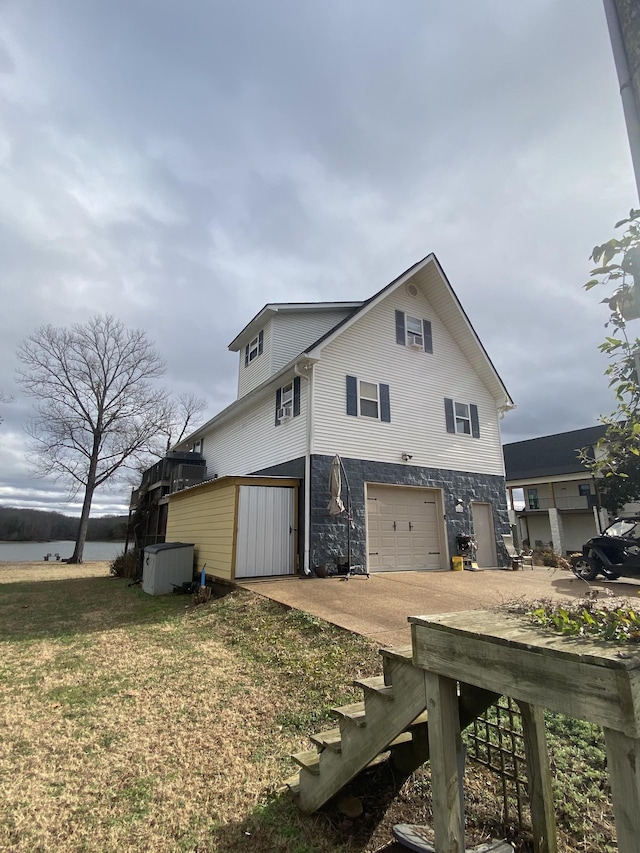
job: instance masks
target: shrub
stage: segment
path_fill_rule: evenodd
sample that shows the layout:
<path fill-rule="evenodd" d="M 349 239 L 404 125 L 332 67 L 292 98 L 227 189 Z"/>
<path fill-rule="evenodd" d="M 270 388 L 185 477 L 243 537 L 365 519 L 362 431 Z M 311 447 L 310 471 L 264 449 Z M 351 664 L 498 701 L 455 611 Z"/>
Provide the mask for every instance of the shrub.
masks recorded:
<path fill-rule="evenodd" d="M 138 556 L 137 551 L 131 551 L 123 552 L 115 557 L 110 564 L 110 572 L 113 576 L 130 579 L 136 578 L 138 571 Z"/>
<path fill-rule="evenodd" d="M 566 570 L 570 570 L 571 566 L 570 562 L 562 556 L 548 549 L 537 552 L 535 556 L 535 562 L 540 563 L 545 566 L 555 568 L 560 568 Z"/>

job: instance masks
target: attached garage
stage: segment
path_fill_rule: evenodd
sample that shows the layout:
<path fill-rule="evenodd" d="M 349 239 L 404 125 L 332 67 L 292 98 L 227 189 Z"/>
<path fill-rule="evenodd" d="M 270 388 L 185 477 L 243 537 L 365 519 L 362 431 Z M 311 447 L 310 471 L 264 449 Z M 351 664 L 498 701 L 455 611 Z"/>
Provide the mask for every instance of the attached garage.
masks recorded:
<path fill-rule="evenodd" d="M 198 572 L 204 568 L 208 575 L 231 581 L 243 578 L 291 575 L 296 571 L 297 537 L 297 520 L 296 515 L 298 479 L 267 477 L 223 477 L 170 495 L 166 535 L 166 541 L 186 541 L 194 543 L 194 560 Z"/>
<path fill-rule="evenodd" d="M 443 570 L 448 568 L 444 532 L 444 520 L 441 492 L 433 489 L 366 484 L 368 569 L 372 571 Z"/>

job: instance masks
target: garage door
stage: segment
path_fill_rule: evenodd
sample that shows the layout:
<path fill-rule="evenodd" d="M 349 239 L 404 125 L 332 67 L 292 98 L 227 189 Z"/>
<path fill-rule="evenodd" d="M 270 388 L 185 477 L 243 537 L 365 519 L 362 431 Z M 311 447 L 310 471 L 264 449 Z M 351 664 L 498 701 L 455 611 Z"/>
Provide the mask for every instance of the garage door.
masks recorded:
<path fill-rule="evenodd" d="M 439 510 L 439 494 L 436 490 L 368 485 L 367 497 L 368 566 L 370 571 L 384 571 L 426 569 L 443 570 L 446 557 L 442 551 L 440 543 L 441 517 Z"/>

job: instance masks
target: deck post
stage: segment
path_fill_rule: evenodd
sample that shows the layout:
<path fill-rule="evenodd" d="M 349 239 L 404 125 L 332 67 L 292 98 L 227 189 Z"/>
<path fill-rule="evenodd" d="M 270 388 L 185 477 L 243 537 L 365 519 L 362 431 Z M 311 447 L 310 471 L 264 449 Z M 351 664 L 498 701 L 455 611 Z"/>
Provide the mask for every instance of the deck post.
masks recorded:
<path fill-rule="evenodd" d="M 605 727 L 604 731 L 609 777 L 612 793 L 618 849 L 620 853 L 640 853 L 640 836 L 638 832 L 638 823 L 640 812 L 640 738 L 632 738 L 619 731 L 612 730 Z"/>
<path fill-rule="evenodd" d="M 462 749 L 456 681 L 427 671 L 425 675 L 427 698 L 429 749 L 431 768 L 433 816 L 435 853 L 465 853 L 464 831 L 464 818 L 460 761 Z"/>
<path fill-rule="evenodd" d="M 522 714 L 523 732 L 526 758 L 528 785 L 535 853 L 557 853 L 557 839 L 551 775 L 547 747 L 543 708 L 519 700 L 518 705 Z"/>

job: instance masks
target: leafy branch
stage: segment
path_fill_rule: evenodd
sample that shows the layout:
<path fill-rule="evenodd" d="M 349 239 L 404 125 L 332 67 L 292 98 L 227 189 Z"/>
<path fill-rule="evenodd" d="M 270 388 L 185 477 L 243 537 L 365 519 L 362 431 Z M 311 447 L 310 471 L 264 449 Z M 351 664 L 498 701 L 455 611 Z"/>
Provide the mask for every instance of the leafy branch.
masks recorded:
<path fill-rule="evenodd" d="M 584 465 L 595 477 L 602 478 L 602 490 L 603 504 L 614 511 L 627 502 L 640 496 L 640 380 L 638 375 L 640 360 L 640 339 L 629 336 L 626 326 L 629 320 L 640 318 L 640 210 L 632 209 L 628 217 L 617 222 L 615 228 L 624 228 L 622 236 L 613 238 L 594 248 L 590 257 L 594 264 L 589 281 L 584 285 L 585 291 L 604 286 L 611 292 L 600 301 L 608 307 L 609 316 L 604 328 L 610 330 L 598 349 L 610 360 L 605 372 L 613 393 L 616 408 L 610 415 L 601 417 L 601 422 L 607 427 L 605 436 L 597 443 L 595 449 L 585 448 L 579 454 Z"/>

